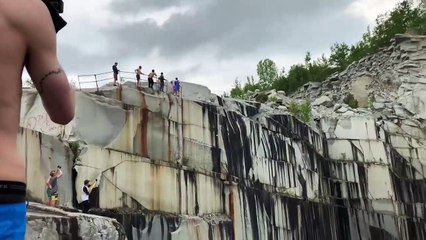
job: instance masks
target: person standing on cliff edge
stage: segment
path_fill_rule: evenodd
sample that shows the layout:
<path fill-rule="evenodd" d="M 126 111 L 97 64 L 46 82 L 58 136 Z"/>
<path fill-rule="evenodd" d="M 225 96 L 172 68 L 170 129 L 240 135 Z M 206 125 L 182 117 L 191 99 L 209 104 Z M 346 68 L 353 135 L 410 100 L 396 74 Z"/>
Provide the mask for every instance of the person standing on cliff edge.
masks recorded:
<path fill-rule="evenodd" d="M 118 67 L 118 63 L 116 61 L 112 67 L 113 73 L 114 82 L 114 86 L 117 86 L 118 76 L 120 70 L 118 70 L 117 65 Z"/>
<path fill-rule="evenodd" d="M 74 117 L 74 90 L 70 85 L 66 75 L 58 60 L 56 50 L 56 33 L 67 24 L 49 1 L 35 0 L 0 0 L 0 73 L 0 128 L 0 239 L 24 239 L 26 227 L 26 170 L 25 161 L 18 152 L 17 139 L 19 129 L 22 86 L 22 73 L 25 66 L 41 98 L 44 108 L 53 122 L 63 125 L 68 124 Z"/>

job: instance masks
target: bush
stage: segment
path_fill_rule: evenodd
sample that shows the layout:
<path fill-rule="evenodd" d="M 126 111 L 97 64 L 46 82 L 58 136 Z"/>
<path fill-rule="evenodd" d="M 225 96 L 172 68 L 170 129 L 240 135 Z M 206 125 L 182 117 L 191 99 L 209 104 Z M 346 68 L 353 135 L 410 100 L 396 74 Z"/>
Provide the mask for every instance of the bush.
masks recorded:
<path fill-rule="evenodd" d="M 265 103 L 268 99 L 268 95 L 267 94 L 262 92 L 263 93 L 258 93 L 256 97 L 255 98 L 256 101 L 261 103 Z"/>
<path fill-rule="evenodd" d="M 291 102 L 291 103 L 288 108 L 288 111 L 294 115 L 297 118 L 306 123 L 310 121 L 311 121 L 312 117 L 311 107 L 311 103 L 308 101 L 307 101 L 302 104 L 299 104 L 295 102 Z"/>
<path fill-rule="evenodd" d="M 295 102 L 291 102 L 288 108 L 288 111 L 294 115 L 295 115 L 295 116 L 300 114 L 300 108 L 299 104 Z"/>
<path fill-rule="evenodd" d="M 271 102 L 275 102 L 274 103 L 279 99 L 275 96 L 273 96 L 269 98 Z"/>
<path fill-rule="evenodd" d="M 309 101 L 307 101 L 301 105 L 300 108 L 300 118 L 304 123 L 311 121 L 312 117 L 311 104 Z"/>
<path fill-rule="evenodd" d="M 354 108 L 358 108 L 358 101 L 354 98 L 353 94 L 349 94 L 344 98 L 343 102 L 349 106 L 350 107 L 356 109 Z"/>

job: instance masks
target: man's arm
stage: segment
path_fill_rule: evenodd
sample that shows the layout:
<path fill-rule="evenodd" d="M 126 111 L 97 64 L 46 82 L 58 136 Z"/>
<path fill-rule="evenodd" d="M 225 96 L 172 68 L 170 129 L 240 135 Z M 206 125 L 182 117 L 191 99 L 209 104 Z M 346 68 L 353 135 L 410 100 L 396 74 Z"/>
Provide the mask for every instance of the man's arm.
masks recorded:
<path fill-rule="evenodd" d="M 47 187 L 50 189 L 52 188 L 50 184 L 50 181 L 51 177 L 49 177 L 46 182 Z"/>
<path fill-rule="evenodd" d="M 90 194 L 88 190 L 88 187 L 86 186 L 84 187 L 83 188 L 83 192 L 87 194 L 88 196 Z"/>
<path fill-rule="evenodd" d="M 56 178 L 60 178 L 63 174 L 63 173 L 59 167 L 57 170 Z"/>
<path fill-rule="evenodd" d="M 34 8 L 31 15 L 35 17 L 29 17 L 29 21 L 26 22 L 23 30 L 27 40 L 27 53 L 25 65 L 42 99 L 44 106 L 52 121 L 56 123 L 65 125 L 71 121 L 74 117 L 74 90 L 71 88 L 66 75 L 58 61 L 56 50 L 56 35 L 53 23 L 47 8 L 41 1 L 33 1 Z"/>

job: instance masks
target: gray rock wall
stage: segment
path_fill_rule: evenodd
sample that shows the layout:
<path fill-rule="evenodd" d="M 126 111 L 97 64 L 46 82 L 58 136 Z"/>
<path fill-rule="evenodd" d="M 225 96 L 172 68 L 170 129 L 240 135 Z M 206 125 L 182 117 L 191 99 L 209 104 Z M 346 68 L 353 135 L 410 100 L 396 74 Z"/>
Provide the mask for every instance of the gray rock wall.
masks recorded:
<path fill-rule="evenodd" d="M 33 197 L 45 200 L 43 182 L 48 170 L 59 163 L 64 165 L 65 174 L 60 183 L 60 203 L 69 206 L 76 205 L 80 200 L 82 182 L 86 179 L 99 179 L 95 204 L 104 210 L 93 210 L 98 214 L 116 218 L 123 225 L 129 239 L 425 239 L 426 170 L 424 136 L 420 120 L 403 119 L 403 124 L 396 123 L 390 118 L 385 120 L 383 127 L 377 129 L 375 116 L 366 110 L 354 110 L 352 114 L 322 115 L 319 121 L 305 124 L 282 111 L 275 111 L 258 103 L 218 98 L 201 101 L 177 98 L 166 94 L 157 95 L 138 91 L 129 86 L 101 90 L 104 97 L 82 91 L 77 93 L 77 114 L 73 122 L 64 127 L 57 126 L 47 118 L 39 100 L 32 90 L 23 93 L 22 130 L 19 138 L 20 148 L 27 161 L 29 187 Z"/>

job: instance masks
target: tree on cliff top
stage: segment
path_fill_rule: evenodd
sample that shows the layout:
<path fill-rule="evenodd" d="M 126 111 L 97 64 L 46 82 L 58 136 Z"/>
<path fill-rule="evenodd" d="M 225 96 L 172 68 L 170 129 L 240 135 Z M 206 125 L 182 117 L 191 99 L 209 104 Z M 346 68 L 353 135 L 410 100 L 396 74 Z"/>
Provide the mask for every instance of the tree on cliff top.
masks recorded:
<path fill-rule="evenodd" d="M 278 77 L 278 74 L 276 65 L 272 60 L 268 59 L 265 59 L 260 61 L 257 65 L 257 72 L 259 79 L 259 85 L 261 88 L 261 90 L 268 89 L 272 88 L 272 83 L 276 81 Z"/>

